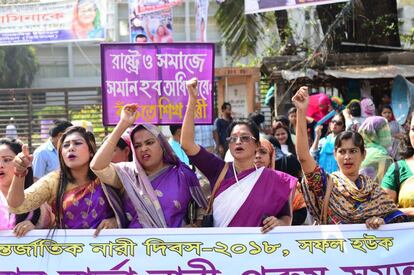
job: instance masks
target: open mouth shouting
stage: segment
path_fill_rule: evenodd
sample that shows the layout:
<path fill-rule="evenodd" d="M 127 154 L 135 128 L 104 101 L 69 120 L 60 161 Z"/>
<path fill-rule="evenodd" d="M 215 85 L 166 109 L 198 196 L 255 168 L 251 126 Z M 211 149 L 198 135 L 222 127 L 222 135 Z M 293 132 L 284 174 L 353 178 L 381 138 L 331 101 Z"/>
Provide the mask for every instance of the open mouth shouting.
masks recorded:
<path fill-rule="evenodd" d="M 234 151 L 236 154 L 244 152 L 246 150 L 241 146 L 236 146 L 234 149 Z"/>
<path fill-rule="evenodd" d="M 77 157 L 75 154 L 71 153 L 70 154 L 69 153 L 67 157 L 69 161 L 74 161 Z"/>
<path fill-rule="evenodd" d="M 148 161 L 151 157 L 151 155 L 147 153 L 143 154 L 142 153 L 141 157 L 143 161 Z"/>
<path fill-rule="evenodd" d="M 352 168 L 353 167 L 353 163 L 347 162 L 343 164 L 344 168 L 347 169 L 347 170 Z"/>

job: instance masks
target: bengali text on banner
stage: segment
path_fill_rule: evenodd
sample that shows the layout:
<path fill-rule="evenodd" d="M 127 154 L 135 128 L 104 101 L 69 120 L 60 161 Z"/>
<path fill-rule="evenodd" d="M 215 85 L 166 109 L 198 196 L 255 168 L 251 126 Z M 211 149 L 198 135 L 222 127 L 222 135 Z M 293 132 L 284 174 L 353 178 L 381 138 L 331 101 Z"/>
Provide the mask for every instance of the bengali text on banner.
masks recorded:
<path fill-rule="evenodd" d="M 269 275 L 298 275 L 349 274 L 358 275 L 381 274 L 385 275 L 414 274 L 414 260 L 412 255 L 414 223 L 383 225 L 380 230 L 369 230 L 363 225 L 280 227 L 267 234 L 261 234 L 259 228 L 228 228 L 134 229 L 105 230 L 96 238 L 92 238 L 93 230 L 57 230 L 52 237 L 48 230 L 36 230 L 21 238 L 14 237 L 12 231 L 0 231 L 0 274 L 15 275 L 57 274 L 64 275 L 120 274 L 128 275 L 137 274 L 182 275 L 186 274 Z"/>

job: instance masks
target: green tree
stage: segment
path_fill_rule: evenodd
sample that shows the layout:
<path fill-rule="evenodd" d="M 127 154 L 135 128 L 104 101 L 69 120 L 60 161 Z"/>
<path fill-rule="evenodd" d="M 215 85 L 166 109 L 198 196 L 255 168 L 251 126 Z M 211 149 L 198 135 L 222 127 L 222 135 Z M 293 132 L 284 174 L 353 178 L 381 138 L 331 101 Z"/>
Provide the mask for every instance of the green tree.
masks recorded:
<path fill-rule="evenodd" d="M 236 60 L 243 56 L 254 55 L 256 54 L 257 43 L 265 32 L 267 25 L 268 25 L 275 21 L 269 15 L 269 13 L 245 14 L 244 7 L 244 0 L 227 0 L 220 4 L 215 16 L 218 26 L 223 36 L 223 41 L 230 56 L 231 56 Z"/>
<path fill-rule="evenodd" d="M 34 47 L 29 46 L 5 46 L 0 48 L 0 88 L 25 88 L 30 87 L 34 79 L 35 74 L 39 68 L 39 64 L 37 60 Z"/>

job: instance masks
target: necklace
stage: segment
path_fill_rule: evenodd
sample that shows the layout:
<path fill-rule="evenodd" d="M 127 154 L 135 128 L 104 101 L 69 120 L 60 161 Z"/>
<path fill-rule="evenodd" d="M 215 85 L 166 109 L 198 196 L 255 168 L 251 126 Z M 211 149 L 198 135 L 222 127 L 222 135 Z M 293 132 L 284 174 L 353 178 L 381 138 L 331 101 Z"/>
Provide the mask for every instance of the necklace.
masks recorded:
<path fill-rule="evenodd" d="M 239 181 L 237 175 L 235 166 L 236 166 L 234 162 L 233 163 L 233 173 L 236 180 L 236 183 L 239 187 Z M 254 164 L 253 164 L 255 168 L 256 172 L 257 170 L 257 166 Z"/>

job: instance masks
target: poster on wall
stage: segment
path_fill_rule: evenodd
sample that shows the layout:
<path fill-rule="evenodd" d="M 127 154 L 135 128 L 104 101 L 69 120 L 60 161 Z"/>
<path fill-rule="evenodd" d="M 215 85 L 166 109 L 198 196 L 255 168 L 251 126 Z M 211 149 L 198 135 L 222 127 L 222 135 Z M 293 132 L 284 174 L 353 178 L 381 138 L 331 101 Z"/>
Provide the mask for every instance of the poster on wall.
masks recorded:
<path fill-rule="evenodd" d="M 233 117 L 236 118 L 247 118 L 248 114 L 247 105 L 247 92 L 245 83 L 240 85 L 230 85 L 227 87 L 226 98 L 225 100 L 231 104 L 232 108 Z"/>
<path fill-rule="evenodd" d="M 144 0 L 129 0 L 129 14 L 130 36 L 130 42 L 145 43 L 151 42 L 156 43 L 169 43 L 173 42 L 172 7 L 183 3 L 182 0 L 173 1 L 154 0 L 156 1 Z"/>
<path fill-rule="evenodd" d="M 195 0 L 195 25 L 196 41 L 201 42 L 206 42 L 207 40 L 207 31 L 208 13 L 209 1 L 207 0 Z"/>
<path fill-rule="evenodd" d="M 103 40 L 106 38 L 107 18 L 107 0 L 61 0 L 53 1 L 41 0 L 39 1 L 32 1 L 22 4 L 0 4 L 0 45 L 8 45 L 63 42 L 72 41 L 88 41 Z"/>

